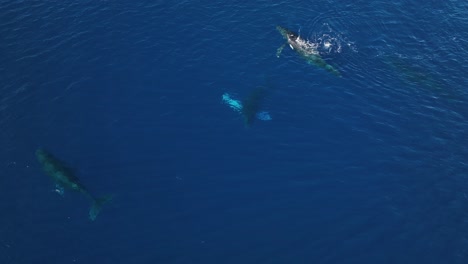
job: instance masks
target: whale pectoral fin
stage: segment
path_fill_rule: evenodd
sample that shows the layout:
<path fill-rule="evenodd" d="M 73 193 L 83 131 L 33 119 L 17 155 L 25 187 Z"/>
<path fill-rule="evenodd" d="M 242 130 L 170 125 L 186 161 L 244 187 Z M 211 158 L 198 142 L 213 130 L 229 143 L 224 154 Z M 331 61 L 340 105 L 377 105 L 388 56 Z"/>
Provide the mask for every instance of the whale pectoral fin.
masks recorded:
<path fill-rule="evenodd" d="M 284 48 L 286 44 L 283 44 L 282 46 L 277 49 L 277 53 L 276 54 L 277 58 L 279 58 L 281 53 Z"/>
<path fill-rule="evenodd" d="M 270 112 L 265 111 L 261 111 L 257 113 L 256 114 L 256 118 L 260 120 L 267 121 L 273 120 L 272 119 L 272 118 L 270 114 L 268 113 Z"/>
<path fill-rule="evenodd" d="M 233 109 L 239 112 L 242 110 L 243 106 L 242 107 L 242 102 L 238 100 L 231 98 L 229 94 L 225 93 L 222 97 L 223 102 L 224 102 Z"/>

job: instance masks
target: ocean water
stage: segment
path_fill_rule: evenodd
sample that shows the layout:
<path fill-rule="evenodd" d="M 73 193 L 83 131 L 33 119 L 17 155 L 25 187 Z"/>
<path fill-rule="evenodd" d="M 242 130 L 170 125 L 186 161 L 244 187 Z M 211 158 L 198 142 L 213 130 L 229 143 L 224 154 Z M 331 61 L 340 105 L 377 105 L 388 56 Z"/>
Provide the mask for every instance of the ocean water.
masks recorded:
<path fill-rule="evenodd" d="M 268 263 L 468 263 L 467 101 L 468 5 L 466 1 L 339 1 L 335 0 L 293 1 L 28 1 L 11 0 L 0 4 L 0 225 L 0 263 Z M 42 146 L 69 165 L 92 193 L 115 195 L 112 203 L 106 205 L 94 223 L 87 218 L 90 204 L 83 195 L 66 190 L 62 197 L 56 193 L 54 184 L 43 172 L 33 153 Z M 340 78 L 306 62 L 286 46 L 278 59 L 276 51 L 285 42 L 276 29 L 278 25 L 288 28 L 315 45 L 321 57 L 342 73 Z M 261 101 L 261 108 L 272 116 L 270 121 L 256 120 L 247 128 L 241 115 L 222 102 L 224 92 L 240 100 L 259 87 L 268 87 L 269 94 Z"/>

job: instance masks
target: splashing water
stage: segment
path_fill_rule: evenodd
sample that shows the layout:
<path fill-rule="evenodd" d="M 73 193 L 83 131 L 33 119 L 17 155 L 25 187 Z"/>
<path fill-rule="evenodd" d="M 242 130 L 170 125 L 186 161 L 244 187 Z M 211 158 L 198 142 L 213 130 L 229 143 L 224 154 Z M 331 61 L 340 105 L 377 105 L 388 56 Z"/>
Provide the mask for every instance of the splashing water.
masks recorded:
<path fill-rule="evenodd" d="M 315 43 L 316 47 L 318 51 L 321 55 L 328 54 L 342 53 L 344 50 L 349 49 L 353 52 L 357 52 L 354 42 L 350 41 L 342 34 L 336 31 L 327 23 L 323 23 L 318 32 L 312 33 L 309 37 L 311 42 Z"/>
<path fill-rule="evenodd" d="M 64 187 L 58 184 L 56 184 L 55 187 L 54 192 L 58 193 L 61 197 L 62 196 L 64 195 Z"/>

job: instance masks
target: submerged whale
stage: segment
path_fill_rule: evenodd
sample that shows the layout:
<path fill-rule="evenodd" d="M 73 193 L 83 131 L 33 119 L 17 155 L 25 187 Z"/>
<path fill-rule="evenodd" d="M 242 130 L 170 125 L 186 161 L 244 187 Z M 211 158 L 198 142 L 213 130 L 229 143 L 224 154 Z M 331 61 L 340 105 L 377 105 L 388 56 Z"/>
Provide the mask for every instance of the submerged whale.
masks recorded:
<path fill-rule="evenodd" d="M 101 210 L 103 204 L 111 200 L 111 196 L 105 196 L 101 198 L 98 198 L 91 194 L 75 175 L 72 170 L 68 167 L 61 161 L 55 157 L 50 153 L 43 149 L 38 149 L 36 152 L 36 156 L 39 162 L 42 166 L 44 171 L 56 184 L 60 189 L 66 188 L 74 190 L 80 192 L 89 199 L 92 203 L 89 213 L 90 220 L 94 221 Z"/>
<path fill-rule="evenodd" d="M 264 121 L 268 121 L 273 120 L 271 116 L 268 111 L 263 111 L 260 109 L 261 103 L 266 95 L 267 89 L 263 87 L 258 87 L 251 92 L 248 97 L 241 101 L 232 98 L 227 92 L 222 95 L 222 101 L 237 112 L 241 113 L 244 118 L 244 122 L 247 127 L 251 125 L 254 121 L 256 119 Z"/>
<path fill-rule="evenodd" d="M 310 64 L 313 64 L 328 71 L 329 72 L 337 76 L 341 76 L 338 70 L 332 66 L 326 63 L 326 61 L 322 59 L 317 50 L 316 45 L 308 41 L 303 39 L 297 34 L 287 29 L 277 25 L 277 29 L 283 37 L 288 42 L 280 47 L 277 52 L 277 57 L 279 57 L 282 51 L 286 44 L 287 44 L 303 58 Z"/>

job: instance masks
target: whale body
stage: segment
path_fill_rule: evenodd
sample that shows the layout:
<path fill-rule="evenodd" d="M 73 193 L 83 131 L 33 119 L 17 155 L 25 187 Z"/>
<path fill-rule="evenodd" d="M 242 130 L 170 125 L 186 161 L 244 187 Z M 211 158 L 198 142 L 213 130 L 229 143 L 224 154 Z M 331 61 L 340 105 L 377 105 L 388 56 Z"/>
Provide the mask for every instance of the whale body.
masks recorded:
<path fill-rule="evenodd" d="M 317 50 L 316 45 L 302 38 L 297 34 L 281 26 L 277 26 L 277 29 L 283 37 L 287 42 L 279 48 L 277 54 L 277 58 L 281 54 L 282 50 L 287 43 L 291 47 L 290 48 L 297 52 L 301 57 L 307 61 L 307 63 L 312 64 L 324 69 L 333 74 L 340 77 L 341 75 L 339 71 L 329 64 L 322 58 Z"/>

